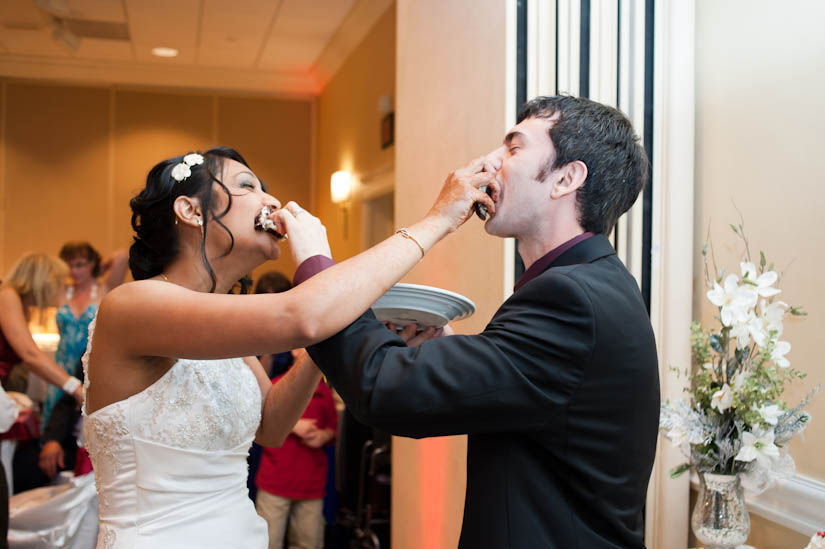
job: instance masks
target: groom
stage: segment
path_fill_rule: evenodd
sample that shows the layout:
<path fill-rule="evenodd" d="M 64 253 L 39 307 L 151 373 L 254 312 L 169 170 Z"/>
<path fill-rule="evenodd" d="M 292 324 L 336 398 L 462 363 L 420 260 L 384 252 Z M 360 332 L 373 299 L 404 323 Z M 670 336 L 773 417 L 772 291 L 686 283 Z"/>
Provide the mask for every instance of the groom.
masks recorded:
<path fill-rule="evenodd" d="M 648 163 L 629 122 L 619 111 L 583 98 L 539 97 L 522 106 L 516 126 L 504 137 L 503 146 L 487 156 L 497 173 L 496 211 L 484 226 L 489 235 L 518 238 L 518 249 L 527 270 L 481 334 L 435 338 L 413 348 L 405 343 L 413 334 L 389 332 L 369 311 L 341 333 L 307 350 L 358 419 L 399 436 L 417 437 L 468 434 L 467 489 L 460 549 L 517 549 L 530 548 L 644 548 L 643 508 L 655 451 L 660 399 L 656 348 L 653 333 L 637 283 L 617 257 L 607 237 L 619 217 L 631 207 L 646 182 Z M 305 279 L 332 262 L 317 255 L 299 266 L 295 282 Z M 434 336 L 431 329 L 410 343 Z"/>

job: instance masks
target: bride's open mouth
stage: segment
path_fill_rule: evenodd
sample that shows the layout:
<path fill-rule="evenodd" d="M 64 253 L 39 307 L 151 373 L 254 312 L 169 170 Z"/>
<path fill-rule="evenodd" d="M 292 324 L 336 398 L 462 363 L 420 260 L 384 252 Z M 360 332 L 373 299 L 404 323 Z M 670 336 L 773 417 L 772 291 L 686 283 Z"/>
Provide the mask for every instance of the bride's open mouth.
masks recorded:
<path fill-rule="evenodd" d="M 279 240 L 286 239 L 287 235 L 279 233 L 275 224 L 269 217 L 273 211 L 269 206 L 264 206 L 255 218 L 254 225 L 255 230 L 265 232 L 273 236 Z"/>

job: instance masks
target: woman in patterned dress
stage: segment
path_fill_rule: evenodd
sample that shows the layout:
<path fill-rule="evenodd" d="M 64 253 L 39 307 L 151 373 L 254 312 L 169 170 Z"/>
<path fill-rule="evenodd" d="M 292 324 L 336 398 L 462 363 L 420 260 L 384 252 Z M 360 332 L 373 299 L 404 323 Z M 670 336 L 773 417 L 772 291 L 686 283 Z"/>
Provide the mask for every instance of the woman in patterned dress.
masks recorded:
<path fill-rule="evenodd" d="M 88 327 L 97 312 L 99 304 L 106 293 L 123 282 L 127 268 L 128 256 L 122 249 L 115 252 L 109 260 L 103 262 L 98 251 L 87 242 L 67 242 L 60 250 L 59 257 L 68 265 L 71 284 L 67 285 L 65 295 L 55 316 L 60 339 L 54 360 L 70 375 L 77 376 L 77 366 L 87 346 Z M 50 418 L 54 406 L 64 394 L 61 389 L 52 386 L 48 388 L 42 409 L 41 420 L 44 428 Z"/>

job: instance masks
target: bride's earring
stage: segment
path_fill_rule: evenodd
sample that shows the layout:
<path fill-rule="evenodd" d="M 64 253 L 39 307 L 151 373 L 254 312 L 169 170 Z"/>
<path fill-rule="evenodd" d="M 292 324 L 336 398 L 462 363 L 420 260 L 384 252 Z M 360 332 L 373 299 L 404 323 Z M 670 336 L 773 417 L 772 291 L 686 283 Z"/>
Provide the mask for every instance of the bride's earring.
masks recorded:
<path fill-rule="evenodd" d="M 202 235 L 202 239 L 205 239 L 205 229 L 204 227 L 202 218 L 198 218 L 197 221 L 198 225 L 200 226 Z"/>

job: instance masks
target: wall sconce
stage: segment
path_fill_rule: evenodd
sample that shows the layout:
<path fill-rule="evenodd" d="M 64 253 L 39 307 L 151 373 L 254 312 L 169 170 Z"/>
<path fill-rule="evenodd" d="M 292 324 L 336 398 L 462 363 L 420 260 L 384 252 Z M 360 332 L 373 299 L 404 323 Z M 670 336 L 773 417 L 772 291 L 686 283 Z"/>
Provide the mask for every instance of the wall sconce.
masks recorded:
<path fill-rule="evenodd" d="M 332 202 L 337 204 L 349 200 L 352 188 L 352 177 L 349 171 L 337 171 L 332 174 L 330 188 Z"/>
<path fill-rule="evenodd" d="M 334 172 L 331 177 L 330 189 L 331 201 L 336 204 L 342 204 L 343 216 L 343 238 L 348 239 L 348 213 L 347 202 L 349 201 L 352 191 L 352 176 L 350 172 L 341 170 Z"/>

